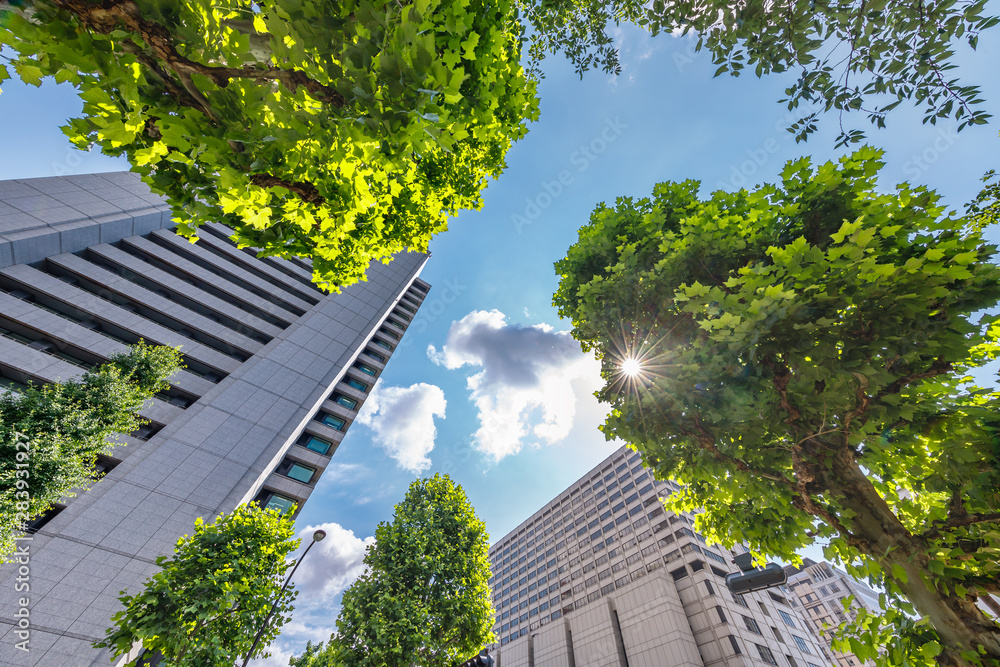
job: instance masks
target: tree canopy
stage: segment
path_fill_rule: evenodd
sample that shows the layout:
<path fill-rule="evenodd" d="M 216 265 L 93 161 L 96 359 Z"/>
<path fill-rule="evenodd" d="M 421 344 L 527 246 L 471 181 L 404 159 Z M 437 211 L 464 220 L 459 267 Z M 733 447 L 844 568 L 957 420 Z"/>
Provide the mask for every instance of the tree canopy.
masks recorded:
<path fill-rule="evenodd" d="M 44 513 L 62 498 L 75 495 L 75 490 L 84 490 L 95 478 L 96 457 L 119 444 L 110 439 L 114 434 L 132 432 L 146 422 L 136 414 L 146 400 L 169 386 L 165 380 L 179 368 L 179 353 L 172 348 L 139 344 L 126 352 L 111 357 L 108 362 L 76 379 L 0 393 L 0 563 L 14 550 L 13 536 L 30 520 Z"/>
<path fill-rule="evenodd" d="M 484 523 L 478 519 L 462 488 L 442 474 L 413 482 L 402 502 L 396 505 L 392 522 L 381 522 L 376 531 L 376 543 L 368 549 L 364 561 L 368 569 L 344 594 L 336 633 L 325 646 L 308 645 L 304 654 L 291 660 L 293 667 L 383 667 L 387 665 L 420 665 L 424 667 L 450 667 L 478 653 L 483 646 L 496 640 L 492 631 L 494 617 L 489 588 L 488 537 Z"/>
<path fill-rule="evenodd" d="M 904 184 L 887 194 L 877 188 L 880 152 L 865 147 L 836 162 L 813 166 L 807 158 L 786 164 L 779 184 L 699 198 L 697 181 L 657 184 L 651 198 L 598 206 L 557 270 L 562 279 L 553 303 L 573 322 L 573 335 L 601 358 L 605 385 L 597 395 L 612 408 L 602 431 L 631 443 L 660 478 L 675 478 L 687 486 L 667 504 L 678 511 L 704 507 L 696 523 L 708 538 L 730 546 L 745 539 L 757 553 L 797 561 L 796 551 L 818 539 L 829 540 L 828 555 L 887 589 L 887 614 L 865 621 L 868 640 L 889 641 L 887 653 L 867 656 L 891 664 L 1000 664 L 1000 626 L 976 607 L 978 596 L 1000 593 L 1000 394 L 973 386 L 969 371 L 1000 354 L 1000 317 L 980 314 L 1000 300 L 1000 269 L 989 260 L 997 249 L 983 241 L 981 225 L 947 212 L 934 191 Z M 913 609 L 923 618 L 917 622 L 903 612 Z"/>
<path fill-rule="evenodd" d="M 1000 20 L 987 11 L 987 0 L 893 2 L 886 0 L 788 0 L 776 3 L 754 2 L 735 3 L 724 0 L 611 0 L 559 0 L 541 3 L 522 0 L 522 12 L 531 27 L 529 52 L 534 70 L 543 54 L 562 52 L 581 74 L 592 66 L 613 72 L 621 69 L 609 26 L 633 22 L 654 34 L 669 33 L 697 36 L 696 48 L 712 55 L 717 77 L 725 72 L 737 77 L 751 68 L 757 76 L 787 72 L 799 74 L 782 99 L 792 109 L 804 105 L 803 116 L 789 128 L 800 141 L 817 129 L 820 114 L 833 110 L 841 117 L 838 143 L 856 143 L 865 137 L 861 129 L 844 126 L 844 115 L 861 111 L 875 126 L 883 128 L 887 114 L 904 101 L 913 103 L 923 111 L 925 123 L 954 117 L 960 130 L 971 124 L 985 123 L 990 116 L 981 106 L 980 87 L 955 78 L 956 53 L 966 45 L 976 48 L 980 32 L 996 25 Z"/>
<path fill-rule="evenodd" d="M 126 654 L 138 641 L 150 655 L 159 653 L 171 667 L 230 667 L 241 662 L 250 650 L 257 632 L 262 628 L 274 601 L 278 603 L 262 636 L 260 647 L 265 647 L 277 636 L 282 625 L 289 620 L 296 592 L 293 584 L 281 592 L 285 572 L 294 562 L 285 559 L 300 543 L 295 539 L 291 514 L 282 514 L 276 510 L 265 510 L 253 503 L 239 506 L 230 514 L 221 516 L 211 523 L 196 519 L 193 534 L 179 539 L 172 558 L 161 556 L 156 560 L 161 570 L 148 579 L 143 590 L 131 595 L 122 590 L 120 600 L 126 608 L 112 616 L 115 627 L 110 628 L 105 641 L 94 643 L 97 648 L 110 648 L 116 657 Z M 254 657 L 267 657 L 262 648 Z M 135 667 L 138 657 L 125 667 Z"/>
<path fill-rule="evenodd" d="M 13 53 L 13 71 L 23 82 L 39 85 L 45 75 L 78 88 L 84 112 L 63 129 L 75 145 L 85 149 L 95 145 L 108 155 L 124 155 L 153 191 L 167 196 L 182 234 L 194 235 L 204 222 L 222 222 L 234 229 L 236 243 L 259 249 L 263 255 L 311 257 L 316 283 L 329 290 L 361 280 L 370 261 L 385 261 L 402 249 L 426 250 L 432 235 L 446 229 L 448 217 L 461 209 L 478 208 L 487 179 L 500 175 L 508 147 L 526 133 L 526 121 L 537 118 L 535 87 L 519 65 L 522 29 L 511 1 L 417 0 L 402 2 L 383 0 L 276 0 L 261 3 L 248 0 L 108 0 L 30 0 L 20 8 L 0 2 L 0 43 Z M 0 83 L 13 72 L 0 64 Z"/>

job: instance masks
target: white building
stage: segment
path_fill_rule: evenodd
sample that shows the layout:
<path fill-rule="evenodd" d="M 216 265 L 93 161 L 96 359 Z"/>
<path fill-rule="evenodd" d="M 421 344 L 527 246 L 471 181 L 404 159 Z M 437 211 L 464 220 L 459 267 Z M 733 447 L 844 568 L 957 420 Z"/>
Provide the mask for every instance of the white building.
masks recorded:
<path fill-rule="evenodd" d="M 500 667 L 727 667 L 758 665 L 789 667 L 828 667 L 831 663 L 807 621 L 791 604 L 790 593 L 782 588 L 733 597 L 723 583 L 735 552 L 709 545 L 693 529 L 693 516 L 667 513 L 658 499 L 680 488 L 675 483 L 655 481 L 636 453 L 622 447 L 490 548 L 493 600 L 497 614 L 495 632 L 501 641 L 490 650 Z"/>
<path fill-rule="evenodd" d="M 873 589 L 826 562 L 817 563 L 806 557 L 801 569 L 789 566 L 786 570 L 789 576 L 789 588 L 795 593 L 792 604 L 802 609 L 826 644 L 839 667 L 858 667 L 866 663 L 858 659 L 854 654 L 835 651 L 830 646 L 830 632 L 847 620 L 855 618 L 859 609 L 863 608 L 873 612 L 880 612 L 879 595 Z"/>

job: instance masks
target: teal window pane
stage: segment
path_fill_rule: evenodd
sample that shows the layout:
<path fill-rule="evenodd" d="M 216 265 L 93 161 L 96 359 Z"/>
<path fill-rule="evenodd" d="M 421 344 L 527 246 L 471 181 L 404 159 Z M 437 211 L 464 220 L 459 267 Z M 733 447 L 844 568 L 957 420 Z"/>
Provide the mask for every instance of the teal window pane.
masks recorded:
<path fill-rule="evenodd" d="M 367 385 L 357 380 L 352 378 L 347 378 L 347 384 L 351 387 L 361 392 L 367 391 L 368 387 Z"/>
<path fill-rule="evenodd" d="M 289 477 L 303 483 L 309 483 L 315 471 L 314 469 L 297 464 L 293 464 L 286 474 Z"/>
<path fill-rule="evenodd" d="M 395 320 L 390 319 L 388 320 L 387 320 L 389 324 L 398 328 L 402 330 L 404 328 L 402 324 L 399 322 Z"/>
<path fill-rule="evenodd" d="M 314 437 L 310 437 L 303 446 L 324 455 L 327 454 L 332 444 L 326 441 Z M 341 422 L 343 424 L 342 419 Z"/>
<path fill-rule="evenodd" d="M 394 340 L 398 340 L 399 336 L 396 334 L 387 330 L 381 328 L 380 332 L 394 339 Z"/>
<path fill-rule="evenodd" d="M 363 364 L 356 364 L 355 368 L 366 374 L 371 376 L 375 376 L 377 372 L 376 370 L 370 367 Z"/>
<path fill-rule="evenodd" d="M 338 404 L 349 409 L 354 410 L 357 406 L 357 401 L 347 397 L 340 395 L 338 395 L 335 401 Z"/>
<path fill-rule="evenodd" d="M 384 341 L 378 339 L 374 339 L 374 343 L 379 346 L 389 351 L 391 351 L 393 347 Z"/>
<path fill-rule="evenodd" d="M 342 430 L 346 424 L 345 420 L 341 419 L 329 414 L 324 414 L 322 421 L 324 424 L 336 430 Z"/>
<path fill-rule="evenodd" d="M 275 509 L 279 511 L 283 514 L 289 512 L 296 504 L 294 500 L 275 494 L 270 499 L 264 508 L 270 510 Z"/>
<path fill-rule="evenodd" d="M 365 353 L 369 356 L 383 363 L 386 361 L 386 357 L 384 355 L 374 352 L 370 350 L 366 350 Z"/>

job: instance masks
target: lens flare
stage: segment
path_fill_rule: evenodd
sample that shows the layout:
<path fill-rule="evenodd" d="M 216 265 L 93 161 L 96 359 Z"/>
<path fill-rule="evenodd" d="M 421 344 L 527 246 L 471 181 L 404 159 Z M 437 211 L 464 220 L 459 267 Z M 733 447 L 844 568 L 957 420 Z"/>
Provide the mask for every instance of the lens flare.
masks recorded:
<path fill-rule="evenodd" d="M 642 371 L 642 365 L 637 359 L 630 357 L 624 360 L 621 365 L 621 371 L 627 376 L 633 378 L 638 376 Z"/>

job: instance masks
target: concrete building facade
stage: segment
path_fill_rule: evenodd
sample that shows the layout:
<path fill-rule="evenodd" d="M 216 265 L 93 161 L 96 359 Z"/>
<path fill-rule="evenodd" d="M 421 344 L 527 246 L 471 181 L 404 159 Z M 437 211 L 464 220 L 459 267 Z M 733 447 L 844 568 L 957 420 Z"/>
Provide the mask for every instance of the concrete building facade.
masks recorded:
<path fill-rule="evenodd" d="M 250 500 L 285 510 L 307 499 L 430 288 L 418 276 L 428 256 L 402 252 L 390 265 L 372 264 L 366 281 L 329 296 L 313 287 L 307 262 L 257 258 L 254 252 L 236 248 L 222 225 L 208 225 L 195 245 L 173 233 L 168 208 L 131 173 L 0 182 L 0 381 L 9 387 L 69 379 L 138 341 L 180 347 L 187 367 L 171 378 L 171 386 L 140 412 L 151 424 L 120 438 L 125 444 L 101 459 L 102 479 L 32 524 L 26 577 L 17 564 L 0 566 L 0 665 L 51 667 L 85 667 L 110 665 L 110 654 L 90 647 L 105 635 L 122 589 L 136 591 L 156 569 L 155 558 L 171 553 L 178 537 L 191 531 L 196 517 L 212 518 Z"/>
<path fill-rule="evenodd" d="M 781 588 L 738 596 L 730 595 L 723 581 L 737 552 L 710 546 L 693 528 L 693 515 L 667 512 L 659 499 L 679 490 L 677 484 L 654 480 L 636 453 L 623 446 L 490 548 L 493 600 L 497 615 L 494 630 L 501 641 L 490 649 L 500 667 L 731 667 L 757 665 L 788 667 L 829 667 L 830 661 L 807 621 L 792 604 L 789 590 Z"/>
<path fill-rule="evenodd" d="M 822 637 L 838 667 L 857 667 L 872 663 L 860 661 L 854 654 L 835 651 L 830 644 L 830 630 L 835 629 L 843 622 L 855 619 L 859 608 L 874 612 L 880 612 L 879 595 L 870 587 L 824 561 L 819 563 L 806 558 L 802 568 L 787 567 L 785 572 L 789 575 L 788 586 L 793 593 L 792 604 L 801 609 L 814 626 L 816 634 Z"/>

